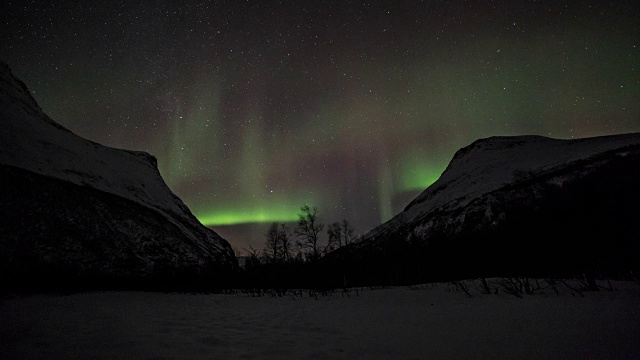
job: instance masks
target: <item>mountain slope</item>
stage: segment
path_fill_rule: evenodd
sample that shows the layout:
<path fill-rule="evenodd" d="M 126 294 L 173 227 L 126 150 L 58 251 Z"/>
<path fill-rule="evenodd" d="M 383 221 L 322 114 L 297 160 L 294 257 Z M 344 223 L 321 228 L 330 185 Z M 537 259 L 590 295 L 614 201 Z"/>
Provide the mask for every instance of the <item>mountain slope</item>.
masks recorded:
<path fill-rule="evenodd" d="M 0 121 L 3 130 L 0 134 L 0 167 L 3 173 L 0 200 L 2 215 L 0 222 L 0 276 L 12 279 L 23 277 L 41 279 L 47 274 L 64 273 L 64 277 L 89 279 L 97 277 L 108 279 L 123 279 L 145 282 L 153 278 L 162 281 L 189 274 L 204 274 L 235 268 L 235 259 L 230 245 L 213 231 L 202 226 L 180 199 L 171 192 L 160 175 L 155 158 L 147 153 L 110 148 L 79 137 L 53 121 L 40 109 L 23 83 L 13 75 L 7 65 L 0 62 Z"/>
<path fill-rule="evenodd" d="M 567 275 L 584 272 L 619 273 L 632 271 L 639 259 L 640 226 L 637 220 L 640 214 L 640 134 L 621 135 L 572 140 L 558 140 L 537 136 L 495 137 L 479 140 L 457 152 L 442 176 L 407 206 L 403 212 L 366 234 L 362 242 L 346 252 L 351 262 L 385 263 L 401 272 L 414 272 L 397 277 L 431 276 L 438 278 L 503 275 L 507 273 L 527 273 L 541 275 L 560 273 Z M 380 269 L 380 273 L 388 273 L 389 269 Z"/>

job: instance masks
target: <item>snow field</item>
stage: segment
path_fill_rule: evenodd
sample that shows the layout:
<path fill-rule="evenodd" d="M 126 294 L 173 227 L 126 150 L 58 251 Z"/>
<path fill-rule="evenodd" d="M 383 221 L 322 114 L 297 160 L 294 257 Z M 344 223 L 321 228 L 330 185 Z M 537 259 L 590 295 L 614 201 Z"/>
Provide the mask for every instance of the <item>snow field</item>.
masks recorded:
<path fill-rule="evenodd" d="M 428 285 L 412 288 L 363 289 L 345 296 L 339 292 L 316 299 L 308 296 L 254 297 L 246 295 L 152 293 L 140 292 L 112 292 L 65 295 L 39 295 L 1 299 L 0 307 L 0 358 L 49 359 L 91 358 L 96 359 L 132 358 L 143 359 L 488 359 L 640 359 L 640 286 L 633 283 L 617 283 L 618 291 L 587 292 L 583 297 L 563 292 L 559 295 L 549 291 L 519 298 L 505 294 L 467 296 L 447 284 Z"/>

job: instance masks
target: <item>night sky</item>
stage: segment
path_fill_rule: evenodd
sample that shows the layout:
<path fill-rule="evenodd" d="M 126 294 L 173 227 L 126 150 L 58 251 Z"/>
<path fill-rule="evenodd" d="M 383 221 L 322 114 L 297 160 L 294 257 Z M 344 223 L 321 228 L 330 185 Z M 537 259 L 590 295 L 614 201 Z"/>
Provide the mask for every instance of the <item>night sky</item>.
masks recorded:
<path fill-rule="evenodd" d="M 640 3 L 636 1 L 399 1 L 389 2 L 319 1 L 234 1 L 3 1 L 0 5 L 0 55 L 32 91 L 43 110 L 59 123 L 85 138 L 113 147 L 146 151 L 158 157 L 160 171 L 169 186 L 204 224 L 210 226 L 237 247 L 262 246 L 269 221 L 295 221 L 298 208 L 305 203 L 318 206 L 322 222 L 349 219 L 358 233 L 364 233 L 401 210 L 409 201 L 437 179 L 457 149 L 477 139 L 495 135 L 538 134 L 562 139 L 640 131 Z"/>

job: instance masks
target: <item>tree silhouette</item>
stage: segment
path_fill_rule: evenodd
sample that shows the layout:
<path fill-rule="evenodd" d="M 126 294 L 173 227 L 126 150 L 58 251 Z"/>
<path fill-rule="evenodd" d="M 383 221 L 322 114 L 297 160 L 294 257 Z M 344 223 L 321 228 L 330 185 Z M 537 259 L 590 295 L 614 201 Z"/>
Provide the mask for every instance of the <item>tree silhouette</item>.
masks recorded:
<path fill-rule="evenodd" d="M 343 219 L 342 224 L 342 229 L 344 244 L 345 246 L 350 244 L 354 239 L 354 229 L 349 223 L 346 219 Z"/>
<path fill-rule="evenodd" d="M 328 238 L 330 243 L 335 243 L 338 248 L 342 247 L 342 228 L 340 223 L 336 222 L 335 222 L 331 224 L 330 224 L 327 229 Z"/>
<path fill-rule="evenodd" d="M 254 248 L 250 245 L 249 244 L 249 249 L 243 248 L 243 249 L 248 255 L 245 266 L 247 270 L 256 270 L 254 269 L 260 268 L 259 267 L 261 263 L 259 254 L 260 254 L 259 250 Z"/>
<path fill-rule="evenodd" d="M 268 262 L 275 263 L 279 261 L 279 257 L 281 250 L 280 234 L 279 223 L 275 222 L 270 225 L 270 226 L 265 235 L 266 239 L 265 243 L 264 254 Z"/>
<path fill-rule="evenodd" d="M 317 220 L 318 209 L 315 207 L 311 208 L 307 205 L 300 208 L 301 213 L 298 214 L 298 223 L 294 233 L 298 236 L 297 245 L 306 255 L 311 261 L 315 261 L 319 259 L 323 252 L 319 247 L 318 241 L 320 232 L 324 229 L 324 225 Z"/>
<path fill-rule="evenodd" d="M 347 245 L 353 241 L 354 237 L 354 229 L 345 218 L 340 222 L 334 222 L 328 227 L 327 232 L 329 238 L 329 242 L 335 247 L 340 248 Z"/>
<path fill-rule="evenodd" d="M 275 263 L 287 262 L 291 260 L 291 255 L 293 248 L 293 246 L 290 234 L 291 234 L 290 230 L 286 224 L 284 223 L 273 222 L 270 226 L 265 235 L 266 238 L 264 251 L 264 255 L 268 262 Z"/>
<path fill-rule="evenodd" d="M 278 233 L 278 236 L 281 248 L 282 261 L 287 262 L 291 260 L 292 253 L 293 249 L 293 244 L 291 238 L 291 232 L 288 226 L 284 223 L 280 224 L 280 229 Z"/>

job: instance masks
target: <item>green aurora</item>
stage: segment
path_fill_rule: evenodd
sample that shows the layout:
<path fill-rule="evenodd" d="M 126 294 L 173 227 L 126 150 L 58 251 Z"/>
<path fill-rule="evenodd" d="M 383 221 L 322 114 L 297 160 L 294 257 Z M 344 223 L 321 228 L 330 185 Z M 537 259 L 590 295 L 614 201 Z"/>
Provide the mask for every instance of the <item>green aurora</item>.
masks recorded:
<path fill-rule="evenodd" d="M 7 37 L 0 45 L 1 55 L 34 92 L 34 96 L 47 114 L 80 136 L 114 147 L 146 151 L 156 156 L 162 177 L 200 220 L 239 247 L 262 245 L 267 222 L 294 222 L 302 204 L 318 206 L 322 223 L 348 219 L 360 234 L 391 218 L 440 176 L 457 150 L 482 137 L 534 134 L 559 138 L 572 138 L 640 131 L 640 47 L 639 8 L 634 1 L 439 2 L 383 3 L 332 2 L 331 7 L 315 2 L 232 2 L 231 7 L 192 1 L 163 3 L 164 11 L 149 11 L 147 6 L 128 2 L 123 10 L 107 2 L 91 5 L 91 19 L 121 19 L 115 21 L 82 19 L 89 10 L 83 2 L 68 4 L 77 16 L 71 18 L 65 10 L 51 13 L 45 3 L 7 3 L 0 29 Z M 56 52 L 42 53 L 55 40 Z M 67 24 L 58 28 L 47 28 L 48 24 Z M 131 21 L 121 21 L 124 13 Z"/>
<path fill-rule="evenodd" d="M 221 226 L 254 223 L 289 222 L 293 222 L 297 220 L 297 212 L 299 211 L 297 207 L 275 210 L 271 209 L 258 209 L 254 208 L 246 210 L 239 210 L 223 209 L 197 215 L 199 221 L 206 226 Z"/>

